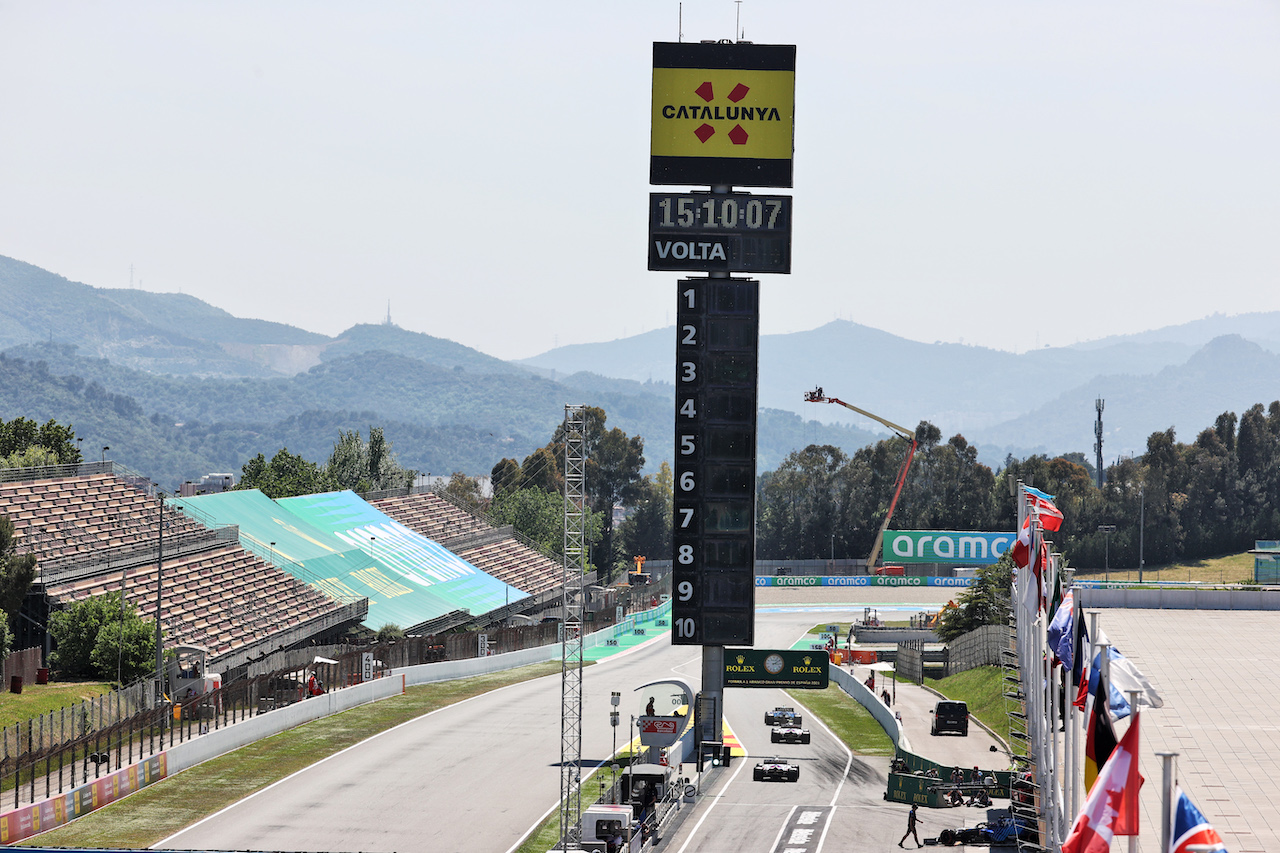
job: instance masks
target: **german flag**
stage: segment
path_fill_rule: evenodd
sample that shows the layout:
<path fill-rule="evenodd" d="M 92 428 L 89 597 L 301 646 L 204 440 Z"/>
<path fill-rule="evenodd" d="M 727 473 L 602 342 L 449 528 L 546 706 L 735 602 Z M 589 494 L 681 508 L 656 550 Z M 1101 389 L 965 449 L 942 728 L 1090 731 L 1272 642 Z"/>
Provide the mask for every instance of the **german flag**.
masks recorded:
<path fill-rule="evenodd" d="M 1116 747 L 1117 741 L 1109 710 L 1110 685 L 1100 672 L 1099 674 L 1097 690 L 1093 698 L 1093 705 L 1087 730 L 1084 760 L 1084 777 L 1086 792 L 1091 790 L 1100 770 Z"/>

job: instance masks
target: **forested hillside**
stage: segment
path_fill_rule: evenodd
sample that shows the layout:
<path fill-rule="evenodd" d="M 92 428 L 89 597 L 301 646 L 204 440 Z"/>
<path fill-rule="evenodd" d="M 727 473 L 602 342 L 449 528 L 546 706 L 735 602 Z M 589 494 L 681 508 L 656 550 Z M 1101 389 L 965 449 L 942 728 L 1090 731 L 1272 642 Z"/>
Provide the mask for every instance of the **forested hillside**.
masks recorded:
<path fill-rule="evenodd" d="M 82 358 L 69 345 L 37 344 L 0 355 L 0 417 L 71 423 L 84 444 L 86 459 L 99 458 L 102 445 L 111 447 L 108 456 L 168 487 L 213 471 L 238 472 L 246 460 L 260 453 L 269 457 L 282 447 L 317 462 L 327 458 L 341 432 L 381 426 L 403 465 L 422 472 L 484 474 L 502 457 L 522 457 L 541 445 L 562 419 L 566 401 L 603 407 L 613 424 L 644 439 L 648 472 L 670 456 L 672 443 L 672 405 L 669 386 L 637 387 L 634 395 L 605 389 L 629 384 L 613 380 L 598 382 L 587 374 L 559 383 L 527 373 L 480 374 L 458 367 L 446 369 L 404 356 L 369 351 L 327 361 L 296 377 L 271 379 L 174 377 L 132 370 L 99 358 Z M 760 414 L 760 465 L 776 464 L 793 448 L 815 440 L 855 449 L 874 438 L 867 432 L 803 421 L 792 413 L 765 411 Z"/>

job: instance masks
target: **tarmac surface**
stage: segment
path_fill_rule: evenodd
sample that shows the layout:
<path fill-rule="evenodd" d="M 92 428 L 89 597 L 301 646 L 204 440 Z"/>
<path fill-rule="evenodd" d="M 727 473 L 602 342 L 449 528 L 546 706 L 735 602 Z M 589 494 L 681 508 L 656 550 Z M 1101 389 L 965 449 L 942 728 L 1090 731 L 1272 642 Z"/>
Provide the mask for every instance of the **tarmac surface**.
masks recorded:
<path fill-rule="evenodd" d="M 1280 685 L 1274 650 L 1280 633 L 1280 613 L 1264 611 L 1206 611 L 1101 609 L 1098 624 L 1113 645 L 1146 675 L 1165 702 L 1161 709 L 1144 708 L 1141 721 L 1140 771 L 1146 780 L 1140 796 L 1142 812 L 1138 851 L 1159 853 L 1161 761 L 1156 751 L 1178 752 L 1176 776 L 1184 790 L 1219 833 L 1232 853 L 1280 850 L 1280 712 L 1277 708 Z M 1126 723 L 1117 724 L 1117 735 L 1124 734 Z"/>

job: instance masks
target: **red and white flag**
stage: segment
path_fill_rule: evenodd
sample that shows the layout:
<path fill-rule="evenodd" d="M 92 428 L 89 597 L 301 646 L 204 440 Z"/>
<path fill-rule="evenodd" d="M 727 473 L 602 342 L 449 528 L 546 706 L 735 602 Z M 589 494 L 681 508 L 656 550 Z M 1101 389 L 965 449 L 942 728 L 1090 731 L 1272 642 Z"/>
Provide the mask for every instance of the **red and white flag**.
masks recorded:
<path fill-rule="evenodd" d="M 1142 781 L 1138 771 L 1139 715 L 1135 714 L 1125 734 L 1101 770 L 1093 787 L 1061 848 L 1062 853 L 1109 853 L 1113 835 L 1138 835 L 1138 792 Z"/>
<path fill-rule="evenodd" d="M 1062 513 L 1053 501 L 1054 496 L 1029 486 L 1024 486 L 1023 490 L 1026 496 L 1029 509 L 1033 508 L 1037 511 L 1041 528 L 1048 531 L 1059 531 L 1064 518 Z"/>

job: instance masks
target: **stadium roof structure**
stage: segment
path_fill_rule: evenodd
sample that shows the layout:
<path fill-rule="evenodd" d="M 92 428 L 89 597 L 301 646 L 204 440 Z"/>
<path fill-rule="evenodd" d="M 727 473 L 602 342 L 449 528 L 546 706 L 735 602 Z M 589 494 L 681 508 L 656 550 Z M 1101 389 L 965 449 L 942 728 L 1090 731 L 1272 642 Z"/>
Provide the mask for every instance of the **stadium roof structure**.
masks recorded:
<path fill-rule="evenodd" d="M 240 490 L 183 499 L 184 508 L 207 524 L 236 524 L 244 546 L 309 584 L 338 599 L 369 598 L 369 610 L 364 624 L 376 629 L 390 623 L 408 628 L 458 610 L 468 610 L 476 616 L 526 597 L 527 593 L 489 576 L 440 545 L 405 528 L 348 491 L 273 501 L 258 490 Z"/>

